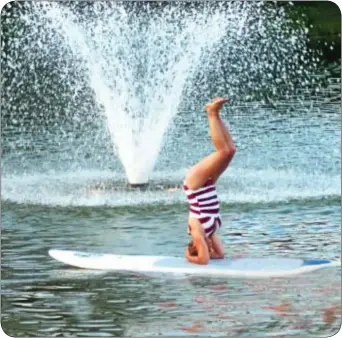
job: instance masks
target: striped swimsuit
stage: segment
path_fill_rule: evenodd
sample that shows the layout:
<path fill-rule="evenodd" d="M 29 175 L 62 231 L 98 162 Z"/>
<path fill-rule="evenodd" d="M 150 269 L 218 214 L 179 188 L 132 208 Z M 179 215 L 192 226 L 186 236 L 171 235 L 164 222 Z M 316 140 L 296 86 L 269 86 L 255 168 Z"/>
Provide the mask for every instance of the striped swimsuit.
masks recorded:
<path fill-rule="evenodd" d="M 190 205 L 189 216 L 190 217 L 198 219 L 202 225 L 205 231 L 207 237 L 211 236 L 221 225 L 220 206 L 215 186 L 213 181 L 210 177 L 205 184 L 200 188 L 196 190 L 192 190 L 188 188 L 184 181 L 183 187 Z M 190 234 L 190 226 L 188 230 Z"/>

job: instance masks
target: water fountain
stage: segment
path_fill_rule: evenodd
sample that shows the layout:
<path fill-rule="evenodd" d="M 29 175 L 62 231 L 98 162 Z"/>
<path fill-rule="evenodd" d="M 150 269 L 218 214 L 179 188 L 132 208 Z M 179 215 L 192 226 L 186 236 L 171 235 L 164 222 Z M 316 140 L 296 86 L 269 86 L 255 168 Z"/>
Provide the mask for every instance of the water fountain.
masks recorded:
<path fill-rule="evenodd" d="M 35 72 L 32 86 L 37 88 L 36 93 L 45 91 L 43 86 L 53 85 L 52 80 L 43 81 L 53 64 L 58 66 L 63 82 L 58 90 L 55 86 L 54 95 L 38 108 L 47 114 L 53 101 L 57 106 L 67 91 L 68 109 L 74 101 L 73 111 L 85 103 L 76 96 L 87 87 L 85 97 L 92 97 L 103 114 L 111 137 L 113 147 L 121 162 L 129 182 L 133 186 L 146 184 L 153 169 L 168 129 L 181 105 L 193 104 L 197 98 L 202 104 L 214 94 L 228 95 L 246 100 L 259 96 L 286 95 L 299 83 L 305 86 L 311 81 L 309 75 L 314 64 L 308 65 L 309 53 L 305 47 L 306 29 L 300 25 L 294 26 L 288 18 L 284 10 L 268 4 L 247 2 L 237 3 L 198 3 L 101 2 L 79 3 L 38 2 L 23 5 L 24 10 L 16 12 L 17 18 L 27 34 L 12 40 L 12 50 L 24 46 L 26 53 L 17 59 L 12 59 L 5 64 L 5 75 L 25 64 L 25 68 L 45 66 Z M 9 89 L 20 88 L 20 72 L 14 71 Z M 8 110 L 13 109 L 13 102 L 8 102 Z M 20 113 L 25 108 L 18 107 Z"/>

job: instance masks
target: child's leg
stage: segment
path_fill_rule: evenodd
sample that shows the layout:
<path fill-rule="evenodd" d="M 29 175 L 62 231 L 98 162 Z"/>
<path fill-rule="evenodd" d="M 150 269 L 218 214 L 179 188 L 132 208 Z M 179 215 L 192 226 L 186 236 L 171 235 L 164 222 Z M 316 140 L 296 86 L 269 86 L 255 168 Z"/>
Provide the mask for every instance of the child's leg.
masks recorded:
<path fill-rule="evenodd" d="M 206 106 L 208 112 L 208 116 L 211 139 L 217 151 L 210 155 L 199 162 L 190 169 L 186 177 L 186 183 L 190 189 L 195 190 L 203 186 L 210 176 L 215 182 L 218 178 L 228 166 L 235 153 L 235 147 L 232 139 L 227 129 L 221 120 L 219 115 L 219 111 L 224 103 L 228 100 L 219 98 L 214 100 Z"/>

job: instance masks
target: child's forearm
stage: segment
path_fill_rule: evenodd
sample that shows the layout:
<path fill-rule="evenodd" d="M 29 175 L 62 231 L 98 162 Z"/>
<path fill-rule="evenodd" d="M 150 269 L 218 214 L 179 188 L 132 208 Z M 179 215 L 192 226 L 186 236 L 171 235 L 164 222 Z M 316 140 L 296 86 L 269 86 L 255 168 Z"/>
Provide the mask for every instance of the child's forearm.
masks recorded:
<path fill-rule="evenodd" d="M 186 251 L 186 257 L 189 262 L 196 264 L 204 265 L 208 263 L 206 262 L 198 256 L 191 256 L 188 251 L 187 249 Z"/>
<path fill-rule="evenodd" d="M 220 255 L 213 251 L 213 252 L 210 253 L 210 259 L 222 259 L 225 258 L 221 255 Z"/>
<path fill-rule="evenodd" d="M 189 262 L 201 265 L 205 265 L 208 263 L 206 262 L 198 257 L 199 256 L 188 256 L 187 258 Z"/>

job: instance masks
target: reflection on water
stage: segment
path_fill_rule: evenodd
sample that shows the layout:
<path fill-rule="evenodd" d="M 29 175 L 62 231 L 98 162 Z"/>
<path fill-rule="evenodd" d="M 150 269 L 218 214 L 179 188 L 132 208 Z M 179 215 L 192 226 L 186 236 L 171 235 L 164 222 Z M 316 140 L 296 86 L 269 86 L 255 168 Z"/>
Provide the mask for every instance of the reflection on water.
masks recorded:
<path fill-rule="evenodd" d="M 7 334 L 19 336 L 40 335 L 62 336 L 68 334 L 80 336 L 116 336 L 187 335 L 196 334 L 216 336 L 241 336 L 280 335 L 324 335 L 336 332 L 339 326 L 341 308 L 340 269 L 329 269 L 285 279 L 274 278 L 266 280 L 203 278 L 192 276 L 147 275 L 135 273 L 102 272 L 73 269 L 51 259 L 47 254 L 49 248 L 63 248 L 129 254 L 182 255 L 188 237 L 185 230 L 186 209 L 175 205 L 166 209 L 162 206 L 136 209 L 134 213 L 128 208 L 49 208 L 42 206 L 26 207 L 6 202 L 4 206 L 2 244 L 2 326 Z M 224 226 L 221 234 L 229 256 L 266 256 L 336 258 L 340 251 L 340 207 L 338 200 L 298 203 L 262 205 L 223 205 Z"/>
<path fill-rule="evenodd" d="M 82 135 L 69 141 L 60 137 L 59 131 L 27 134 L 12 130 L 3 130 L 4 145 L 2 187 L 2 327 L 9 336 L 152 336 L 156 335 L 251 336 L 328 336 L 338 331 L 341 315 L 341 268 L 329 269 L 285 279 L 257 280 L 184 276 L 173 277 L 166 275 L 85 271 L 67 267 L 51 259 L 47 253 L 52 248 L 131 254 L 164 255 L 181 256 L 189 239 L 186 229 L 187 205 L 183 192 L 172 188 L 181 184 L 187 167 L 210 151 L 205 115 L 197 112 L 180 112 L 175 122 L 172 138 L 167 140 L 152 178 L 152 186 L 144 191 L 133 191 L 125 187 L 125 178 L 117 160 L 105 145 L 105 137 L 99 129 L 78 131 Z M 225 112 L 238 146 L 238 151 L 229 169 L 220 180 L 218 188 L 222 203 L 223 227 L 220 232 L 228 256 L 272 256 L 334 259 L 340 256 L 341 219 L 340 152 L 340 107 L 332 104 L 312 106 L 307 102 L 301 108 L 263 109 L 250 106 Z"/>

